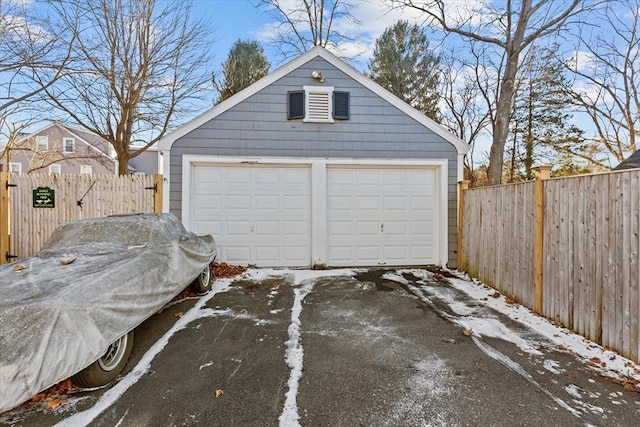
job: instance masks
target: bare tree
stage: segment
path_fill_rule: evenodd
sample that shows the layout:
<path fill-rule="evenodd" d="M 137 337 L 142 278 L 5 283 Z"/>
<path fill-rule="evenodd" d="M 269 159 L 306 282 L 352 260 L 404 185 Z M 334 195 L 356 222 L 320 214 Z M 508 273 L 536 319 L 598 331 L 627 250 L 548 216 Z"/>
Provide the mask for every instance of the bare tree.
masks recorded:
<path fill-rule="evenodd" d="M 359 21 L 350 13 L 357 0 L 295 0 L 291 1 L 283 0 L 259 0 L 259 6 L 271 12 L 276 20 L 273 38 L 270 43 L 278 50 L 285 61 L 309 50 L 314 46 L 337 47 L 343 42 L 352 40 L 344 33 L 336 29 L 336 23 L 340 20 L 345 20 L 354 25 L 359 25 Z"/>
<path fill-rule="evenodd" d="M 43 117 L 43 105 L 39 95 L 63 76 L 70 61 L 76 33 L 75 28 L 77 22 L 70 20 L 67 26 L 60 26 L 54 17 L 37 7 L 31 7 L 30 2 L 0 1 L 0 142 L 2 146 L 0 153 L 0 161 L 8 167 L 13 148 L 23 133 L 29 126 Z"/>
<path fill-rule="evenodd" d="M 509 129 L 509 119 L 515 93 L 515 81 L 520 63 L 520 55 L 534 42 L 544 37 L 555 34 L 568 25 L 587 7 L 583 0 L 556 1 L 552 0 L 524 0 L 501 2 L 476 2 L 465 4 L 443 0 L 390 0 L 395 7 L 407 7 L 423 12 L 426 19 L 426 24 L 449 34 L 457 35 L 467 42 L 477 42 L 491 46 L 498 57 L 504 57 L 495 104 L 495 113 L 492 123 L 492 142 L 489 161 L 488 176 L 490 184 L 497 184 L 501 182 L 504 151 Z"/>
<path fill-rule="evenodd" d="M 481 56 L 476 54 L 465 60 L 453 49 L 441 56 L 441 68 L 447 72 L 443 72 L 439 89 L 441 94 L 441 123 L 453 133 L 470 145 L 470 152 L 465 158 L 465 175 L 471 182 L 470 186 L 475 186 L 474 162 L 476 142 L 485 135 L 491 120 L 491 102 L 494 97 L 490 96 L 495 87 L 493 83 L 495 80 L 488 69 L 480 62 Z"/>
<path fill-rule="evenodd" d="M 111 144 L 117 156 L 119 174 L 128 173 L 128 161 L 154 144 L 171 130 L 174 125 L 197 109 L 194 101 L 203 98 L 211 79 L 209 30 L 204 22 L 193 18 L 189 1 L 160 3 L 153 0 L 60 0 L 55 8 L 69 25 L 79 19 L 77 53 L 79 57 L 71 72 L 46 90 L 52 104 L 61 109 L 77 125 L 100 136 Z M 142 147 L 132 152 L 130 146 L 134 143 Z"/>
<path fill-rule="evenodd" d="M 591 38 L 582 37 L 581 40 L 587 52 L 580 52 L 566 65 L 576 78 L 571 93 L 575 105 L 591 119 L 595 129 L 595 140 L 612 156 L 620 162 L 639 148 L 637 140 L 640 135 L 640 73 L 638 66 L 640 62 L 640 0 L 627 0 L 613 3 L 607 8 L 596 13 L 596 18 L 600 25 L 600 31 Z"/>

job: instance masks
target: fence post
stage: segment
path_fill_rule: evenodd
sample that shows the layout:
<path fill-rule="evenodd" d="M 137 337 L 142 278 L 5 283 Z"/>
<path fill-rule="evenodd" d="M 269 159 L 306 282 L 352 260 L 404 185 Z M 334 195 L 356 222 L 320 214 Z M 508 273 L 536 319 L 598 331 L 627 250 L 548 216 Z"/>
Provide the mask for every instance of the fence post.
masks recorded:
<path fill-rule="evenodd" d="M 154 195 L 154 213 L 162 213 L 163 207 L 163 174 L 156 174 L 154 177 L 154 184 L 155 188 Z"/>
<path fill-rule="evenodd" d="M 544 255 L 543 245 L 544 243 L 544 190 L 543 179 L 549 179 L 552 166 L 539 166 L 534 168 L 535 173 L 534 190 L 534 263 L 533 267 L 534 273 L 534 311 L 538 314 L 543 315 L 543 288 L 544 284 L 543 279 Z"/>
<path fill-rule="evenodd" d="M 0 172 L 0 264 L 4 264 L 8 262 L 7 254 L 9 253 L 9 198 L 8 183 L 9 176 L 8 172 Z"/>
<path fill-rule="evenodd" d="M 464 192 L 468 189 L 470 181 L 464 180 L 457 183 L 459 184 L 458 201 L 459 199 L 458 214 L 458 224 L 457 247 L 457 254 L 458 258 L 457 267 L 460 270 L 462 270 L 463 239 L 463 231 L 464 219 L 463 215 L 464 209 Z"/>

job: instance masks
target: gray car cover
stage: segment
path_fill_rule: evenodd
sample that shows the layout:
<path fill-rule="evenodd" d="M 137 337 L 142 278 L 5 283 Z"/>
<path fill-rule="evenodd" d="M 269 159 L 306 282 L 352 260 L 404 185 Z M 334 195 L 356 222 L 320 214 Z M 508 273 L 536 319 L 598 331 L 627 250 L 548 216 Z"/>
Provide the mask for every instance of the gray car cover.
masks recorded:
<path fill-rule="evenodd" d="M 186 231 L 179 220 L 172 214 L 141 214 L 82 220 L 61 224 L 37 256 L 0 267 L 0 412 L 13 408 L 39 392 L 80 371 L 101 357 L 111 343 L 137 326 L 161 308 L 194 280 L 217 255 L 213 236 L 197 236 Z"/>

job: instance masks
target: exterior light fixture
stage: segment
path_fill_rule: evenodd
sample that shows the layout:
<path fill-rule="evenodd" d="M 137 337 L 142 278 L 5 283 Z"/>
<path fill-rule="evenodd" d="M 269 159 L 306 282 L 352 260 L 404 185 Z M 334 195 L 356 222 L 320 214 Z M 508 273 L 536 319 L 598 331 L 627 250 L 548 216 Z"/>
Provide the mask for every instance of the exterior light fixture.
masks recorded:
<path fill-rule="evenodd" d="M 324 81 L 324 78 L 320 72 L 318 71 L 314 71 L 313 70 L 312 75 L 313 78 L 321 83 L 325 82 Z"/>

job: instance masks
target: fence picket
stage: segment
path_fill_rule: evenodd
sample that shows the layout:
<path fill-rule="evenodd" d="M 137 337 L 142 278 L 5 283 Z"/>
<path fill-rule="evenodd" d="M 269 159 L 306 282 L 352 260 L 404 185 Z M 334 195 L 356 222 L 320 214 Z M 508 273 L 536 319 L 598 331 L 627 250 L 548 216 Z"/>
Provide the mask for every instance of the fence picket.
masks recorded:
<path fill-rule="evenodd" d="M 640 358 L 640 169 L 605 174 L 544 180 L 543 287 L 542 311 L 546 317 L 561 322 L 575 331 L 636 361 Z M 529 308 L 534 308 L 533 293 L 533 182 L 466 190 L 462 228 L 464 232 L 461 244 L 463 256 L 461 264 L 472 275 L 501 291 L 514 297 Z"/>
<path fill-rule="evenodd" d="M 154 212 L 154 192 L 144 188 L 153 186 L 156 178 L 151 176 L 81 175 L 10 174 L 11 183 L 17 185 L 9 189 L 9 228 L 10 232 L 9 242 L 10 252 L 19 259 L 34 255 L 46 241 L 59 223 L 79 219 L 127 213 Z M 33 208 L 32 191 L 38 187 L 51 187 L 55 192 L 55 208 Z M 77 205 L 80 200 L 83 206 Z"/>

